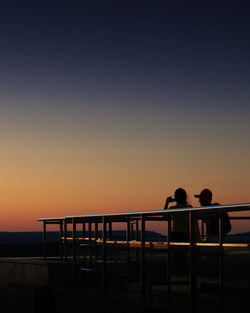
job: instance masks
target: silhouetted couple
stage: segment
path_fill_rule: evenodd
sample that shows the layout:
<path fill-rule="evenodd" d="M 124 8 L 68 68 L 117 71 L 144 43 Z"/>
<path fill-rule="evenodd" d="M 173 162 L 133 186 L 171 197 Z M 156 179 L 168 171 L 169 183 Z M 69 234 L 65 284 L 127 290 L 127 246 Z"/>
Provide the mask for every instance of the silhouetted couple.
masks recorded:
<path fill-rule="evenodd" d="M 206 225 L 206 237 L 207 241 L 219 241 L 219 216 L 221 213 L 223 217 L 224 235 L 231 230 L 231 226 L 229 218 L 227 212 L 219 212 L 215 210 L 210 211 L 199 213 L 193 221 L 194 238 L 195 242 L 200 240 L 200 235 L 198 223 L 198 219 L 201 219 Z M 188 211 L 184 212 L 180 211 L 180 213 L 176 212 L 171 216 L 173 224 L 171 229 L 171 233 L 170 238 L 171 242 L 190 242 L 189 233 L 189 222 Z M 175 192 L 174 197 L 167 197 L 164 209 L 179 209 L 193 207 L 188 201 L 186 192 L 183 188 L 178 188 Z M 182 274 L 186 272 L 186 264 L 187 266 L 186 257 L 188 250 L 188 246 L 177 246 L 172 247 L 174 262 L 173 266 L 175 271 L 178 275 Z M 212 203 L 212 192 L 208 189 L 203 189 L 199 195 L 194 196 L 199 199 L 200 204 L 205 207 L 210 206 L 215 206 L 220 204 L 216 203 Z M 168 207 L 171 202 L 176 202 L 176 205 Z"/>
<path fill-rule="evenodd" d="M 208 212 L 203 212 L 197 215 L 196 216 L 203 221 L 206 225 L 206 237 L 207 241 L 218 241 L 219 231 L 219 214 L 221 214 L 223 219 L 223 236 L 231 230 L 231 226 L 228 214 L 224 211 L 220 213 L 216 210 L 212 210 Z M 173 214 L 173 224 L 171 232 L 171 241 L 181 242 L 185 242 L 189 241 L 189 225 L 188 212 L 181 212 L 183 213 Z M 192 207 L 192 206 L 187 200 L 187 195 L 185 190 L 179 187 L 175 192 L 174 197 L 167 197 L 164 209 L 178 209 Z M 220 205 L 218 203 L 212 203 L 212 192 L 208 189 L 203 189 L 200 194 L 196 195 L 195 196 L 203 207 Z M 199 231 L 198 222 L 196 218 L 194 221 L 194 227 L 195 239 L 196 241 L 200 239 L 200 235 Z M 170 202 L 175 202 L 177 204 L 168 208 Z"/>
<path fill-rule="evenodd" d="M 171 229 L 170 242 L 189 242 L 189 223 L 188 212 L 184 212 L 180 211 L 181 212 L 176 212 L 171 216 L 173 223 Z M 187 273 L 187 267 L 186 257 L 188 250 L 188 246 L 174 246 L 170 248 L 173 252 L 173 267 L 175 274 L 183 276 Z M 192 207 L 187 200 L 187 195 L 185 190 L 179 187 L 175 192 L 174 197 L 167 197 L 164 209 L 178 209 Z M 195 234 L 196 240 L 199 240 L 199 230 L 197 220 L 194 220 L 194 224 Z M 176 202 L 176 205 L 168 207 L 170 202 Z"/>

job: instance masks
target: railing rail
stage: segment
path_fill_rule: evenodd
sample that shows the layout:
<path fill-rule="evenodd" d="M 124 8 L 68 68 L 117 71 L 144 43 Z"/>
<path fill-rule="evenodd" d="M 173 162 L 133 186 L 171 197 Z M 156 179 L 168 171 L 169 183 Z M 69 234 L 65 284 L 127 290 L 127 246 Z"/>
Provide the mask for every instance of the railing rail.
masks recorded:
<path fill-rule="evenodd" d="M 109 218 L 116 217 L 139 217 L 142 215 L 148 216 L 161 215 L 165 215 L 183 212 L 201 212 L 219 210 L 224 210 L 228 212 L 234 212 L 241 211 L 250 210 L 250 203 L 241 203 L 239 204 L 217 205 L 210 206 L 204 207 L 195 207 L 189 208 L 191 207 L 177 209 L 159 210 L 138 211 L 126 212 L 120 212 L 108 213 L 96 214 L 74 215 L 70 215 L 62 217 L 54 217 L 38 218 L 38 221 L 58 221 L 68 219 L 66 220 L 75 219 L 89 219 L 94 218 L 111 217 Z"/>

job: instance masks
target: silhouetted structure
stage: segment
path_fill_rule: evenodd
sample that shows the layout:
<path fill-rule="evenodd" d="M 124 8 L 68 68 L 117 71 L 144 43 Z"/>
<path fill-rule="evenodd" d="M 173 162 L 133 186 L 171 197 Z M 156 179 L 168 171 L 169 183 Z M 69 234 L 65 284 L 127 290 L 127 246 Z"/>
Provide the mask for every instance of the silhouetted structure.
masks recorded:
<path fill-rule="evenodd" d="M 222 214 L 219 214 L 219 238 L 218 242 L 203 242 L 195 238 L 194 226 L 201 213 L 208 212 L 230 212 L 250 210 L 250 204 L 233 204 L 235 205 L 207 206 L 203 208 L 175 208 L 163 211 L 162 210 L 135 212 L 68 216 L 55 218 L 43 218 L 38 220 L 43 222 L 44 236 L 44 260 L 46 260 L 46 226 L 50 224 L 59 224 L 60 238 L 59 244 L 61 248 L 59 256 L 62 262 L 66 262 L 71 264 L 73 277 L 77 280 L 80 276 L 81 271 L 92 277 L 92 282 L 100 282 L 104 291 L 111 286 L 115 274 L 118 275 L 117 279 L 120 283 L 124 279 L 120 276 L 122 272 L 121 268 L 117 269 L 118 264 L 115 260 L 116 251 L 120 251 L 126 264 L 126 287 L 133 283 L 133 274 L 137 273 L 136 279 L 141 289 L 142 297 L 145 300 L 148 288 L 158 284 L 163 284 L 167 286 L 168 294 L 169 298 L 172 294 L 172 290 L 176 283 L 176 278 L 173 274 L 172 269 L 172 249 L 176 246 L 184 246 L 188 248 L 188 264 L 189 268 L 188 275 L 183 281 L 179 280 L 178 284 L 189 285 L 190 298 L 191 304 L 195 304 L 196 294 L 198 291 L 197 281 L 198 269 L 204 270 L 204 264 L 200 267 L 199 262 L 205 261 L 200 255 L 201 252 L 200 247 L 206 249 L 206 254 L 209 253 L 210 246 L 215 248 L 219 257 L 218 272 L 218 292 L 223 302 L 224 288 L 224 275 L 225 271 L 224 264 L 224 250 L 228 248 L 245 248 L 249 247 L 249 243 L 232 243 L 226 242 L 221 230 Z M 171 240 L 171 233 L 172 229 L 170 216 L 176 215 L 182 213 L 188 214 L 188 225 L 189 237 L 188 242 L 175 242 Z M 168 235 L 164 242 L 160 242 L 148 241 L 146 237 L 146 221 L 165 221 Z M 161 283 L 154 280 L 155 270 L 158 271 L 157 267 L 149 268 L 148 257 L 149 251 L 155 251 L 162 252 L 166 257 L 166 267 L 161 267 Z M 127 231 L 126 240 L 122 241 L 113 240 L 112 235 L 112 223 L 125 223 Z M 82 228 L 82 237 L 77 236 L 77 228 L 80 224 Z M 68 237 L 68 227 L 72 226 L 72 237 Z M 136 226 L 135 232 L 131 238 L 131 232 L 132 225 Z M 79 248 L 82 248 L 82 254 L 79 254 Z M 98 228 L 101 227 L 101 238 Z M 229 217 L 233 220 L 237 217 Z M 242 219 L 247 219 L 247 217 L 242 217 Z M 85 229 L 88 225 L 88 231 Z M 135 272 L 136 268 L 139 272 Z"/>

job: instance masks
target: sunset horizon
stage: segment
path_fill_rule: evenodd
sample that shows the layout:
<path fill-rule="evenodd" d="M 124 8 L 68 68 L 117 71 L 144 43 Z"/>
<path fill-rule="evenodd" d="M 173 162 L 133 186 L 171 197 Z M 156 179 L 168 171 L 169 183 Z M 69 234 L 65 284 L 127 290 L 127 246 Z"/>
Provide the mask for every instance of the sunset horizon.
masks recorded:
<path fill-rule="evenodd" d="M 179 186 L 185 189 L 193 206 L 200 206 L 193 196 L 206 187 L 212 190 L 215 202 L 225 204 L 249 202 L 250 171 L 249 124 L 250 107 L 249 78 L 249 6 L 244 0 L 237 4 L 198 4 L 195 0 L 187 4 L 183 1 L 173 4 L 162 2 L 152 5 L 151 1 L 119 3 L 112 1 L 95 4 L 74 3 L 70 6 L 62 1 L 60 5 L 51 5 L 49 10 L 43 3 L 22 5 L 2 4 L 1 13 L 2 29 L 0 109 L 1 147 L 1 172 L 0 231 L 40 231 L 39 217 L 162 209 L 167 196 L 171 196 Z"/>
<path fill-rule="evenodd" d="M 0 283 L 1 312 L 48 313 L 90 312 L 149 313 L 176 312 L 213 312 L 244 313 L 250 311 L 250 143 L 250 0 L 156 0 L 103 0 L 81 1 L 12 0 L 0 2 L 0 168 Z"/>

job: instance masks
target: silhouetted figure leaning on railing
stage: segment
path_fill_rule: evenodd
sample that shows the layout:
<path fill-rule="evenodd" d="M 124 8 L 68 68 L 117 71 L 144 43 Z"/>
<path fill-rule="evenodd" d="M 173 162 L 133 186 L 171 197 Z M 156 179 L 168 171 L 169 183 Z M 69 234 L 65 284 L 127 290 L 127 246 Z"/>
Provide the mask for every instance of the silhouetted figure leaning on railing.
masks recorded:
<path fill-rule="evenodd" d="M 175 212 L 172 216 L 173 226 L 172 224 L 171 234 L 170 238 L 171 242 L 189 242 L 189 223 L 188 212 L 183 212 L 177 213 Z M 174 197 L 167 197 L 165 205 L 163 210 L 178 209 L 192 207 L 192 205 L 188 202 L 187 198 L 187 194 L 185 190 L 179 187 L 175 192 Z M 176 272 L 180 273 L 184 273 L 185 260 L 188 249 L 188 246 L 177 246 L 173 248 L 174 262 L 174 268 Z M 196 220 L 194 220 L 195 237 L 197 241 L 199 238 L 199 231 L 198 224 Z M 171 203 L 176 201 L 176 205 L 169 207 L 169 203 Z"/>
<path fill-rule="evenodd" d="M 181 212 L 177 214 L 173 214 L 173 225 L 171 231 L 171 241 L 178 242 L 189 242 L 189 225 L 188 212 Z M 178 188 L 175 192 L 174 196 L 168 197 L 167 197 L 164 209 L 176 209 L 187 208 L 192 207 L 192 206 L 187 199 L 187 194 L 185 190 L 181 188 Z M 199 229 L 198 224 L 196 220 L 194 220 L 194 224 L 195 240 L 199 240 Z M 176 202 L 176 205 L 169 207 L 169 203 L 173 203 L 171 202 Z"/>
<path fill-rule="evenodd" d="M 178 242 L 188 242 L 189 240 L 189 230 L 188 213 L 186 212 L 182 212 L 177 214 L 173 214 L 173 223 L 171 231 L 171 241 Z M 187 195 L 185 190 L 181 188 L 178 188 L 175 192 L 174 196 L 167 197 L 165 205 L 164 210 L 169 209 L 176 209 L 183 208 L 192 207 L 187 200 Z M 173 203 L 171 202 L 176 202 L 176 205 L 169 207 L 169 203 Z"/>
<path fill-rule="evenodd" d="M 206 225 L 206 241 L 213 242 L 218 242 L 219 240 L 219 213 L 217 210 L 213 210 L 215 211 L 206 212 L 199 214 L 199 216 Z M 207 189 L 203 189 L 200 194 L 196 195 L 193 196 L 197 198 L 198 198 L 201 205 L 202 206 L 206 207 L 207 206 L 212 206 L 221 205 L 218 203 L 212 203 L 212 194 L 211 190 Z M 224 236 L 231 231 L 231 225 L 229 217 L 227 212 L 223 211 L 224 212 L 221 212 L 223 219 L 223 231 L 222 235 Z"/>

